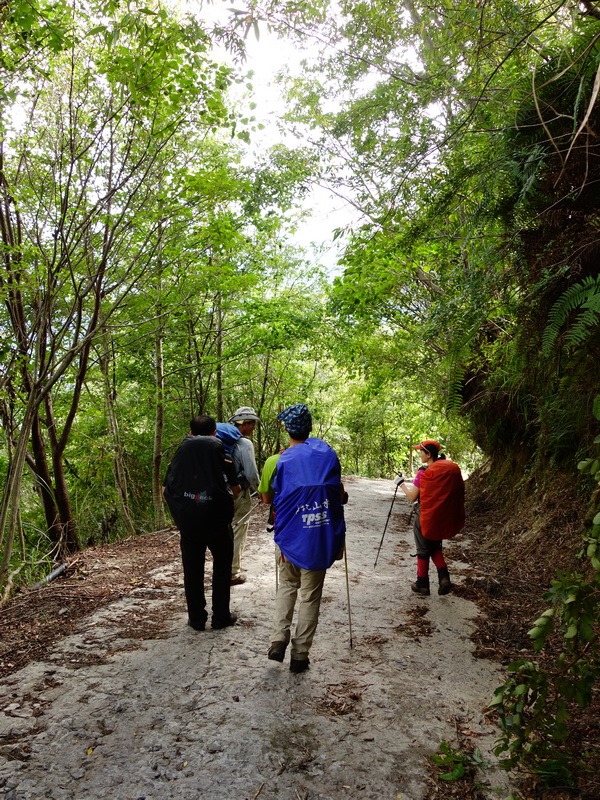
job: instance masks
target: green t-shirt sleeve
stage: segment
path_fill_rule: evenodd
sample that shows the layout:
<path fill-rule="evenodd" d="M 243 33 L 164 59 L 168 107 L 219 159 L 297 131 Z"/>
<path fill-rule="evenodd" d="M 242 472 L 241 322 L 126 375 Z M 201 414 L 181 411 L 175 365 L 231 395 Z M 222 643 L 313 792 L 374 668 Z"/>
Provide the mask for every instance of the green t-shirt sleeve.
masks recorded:
<path fill-rule="evenodd" d="M 263 494 L 269 494 L 273 492 L 273 481 L 275 476 L 277 463 L 281 454 L 276 454 L 266 459 L 262 471 L 260 481 L 258 488 L 258 493 Z"/>

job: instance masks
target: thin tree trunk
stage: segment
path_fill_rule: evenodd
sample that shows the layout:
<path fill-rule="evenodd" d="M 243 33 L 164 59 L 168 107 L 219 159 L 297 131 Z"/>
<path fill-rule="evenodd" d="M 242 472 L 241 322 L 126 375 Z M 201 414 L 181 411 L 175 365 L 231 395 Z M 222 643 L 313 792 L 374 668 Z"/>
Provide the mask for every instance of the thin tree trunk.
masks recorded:
<path fill-rule="evenodd" d="M 77 533 L 77 526 L 73 516 L 69 493 L 65 477 L 63 455 L 62 451 L 53 453 L 54 488 L 56 503 L 59 512 L 61 533 L 57 556 L 60 560 L 80 550 L 80 545 Z"/>
<path fill-rule="evenodd" d="M 152 491 L 156 530 L 162 530 L 166 524 L 164 509 L 161 474 L 162 470 L 162 456 L 164 425 L 164 391 L 165 385 L 162 322 L 157 329 L 155 341 L 155 372 L 156 392 L 153 458 Z"/>
<path fill-rule="evenodd" d="M 266 357 L 261 390 L 261 394 L 257 410 L 257 415 L 262 418 L 262 413 L 266 399 L 267 388 L 268 386 L 270 363 L 270 352 L 267 352 Z M 262 455 L 262 429 L 261 425 L 257 425 L 257 450 L 259 461 L 262 463 L 261 453 Z"/>
<path fill-rule="evenodd" d="M 17 438 L 8 469 L 4 491 L 0 505 L 0 530 L 3 535 L 3 545 L 2 561 L 0 565 L 0 592 L 6 587 L 10 572 L 9 568 L 15 534 L 18 530 L 20 518 L 20 502 L 23 473 L 32 424 L 35 413 L 35 404 L 30 396 L 25 412 L 24 418 Z M 3 594 L 2 603 L 6 599 Z"/>
<path fill-rule="evenodd" d="M 108 331 L 103 323 L 102 336 L 102 355 L 100 359 L 100 366 L 104 380 L 107 415 L 113 447 L 113 466 L 118 509 L 127 532 L 129 536 L 134 536 L 136 532 L 135 526 L 130 514 L 127 477 L 117 415 L 115 405 L 117 393 L 111 364 L 110 343 Z"/>
<path fill-rule="evenodd" d="M 32 455 L 26 455 L 26 460 L 34 474 L 37 486 L 42 502 L 48 535 L 53 544 L 59 548 L 62 536 L 59 511 L 56 503 L 52 477 L 50 471 L 45 444 L 38 413 L 36 412 L 32 423 L 31 436 Z"/>
<path fill-rule="evenodd" d="M 60 533 L 57 541 L 58 547 L 58 553 L 61 558 L 78 551 L 80 547 L 77 534 L 77 527 L 73 516 L 68 487 L 65 476 L 64 461 L 64 453 L 81 392 L 81 387 L 85 372 L 80 370 L 79 374 L 76 378 L 71 399 L 71 407 L 68 414 L 60 438 L 58 434 L 58 425 L 55 417 L 51 393 L 47 392 L 43 399 L 45 409 L 44 424 L 48 437 L 52 462 L 53 484 L 53 498 L 57 511 Z"/>
<path fill-rule="evenodd" d="M 217 292 L 216 299 L 216 322 L 217 326 L 216 333 L 216 355 L 217 359 L 216 366 L 216 414 L 218 420 L 224 420 L 223 383 L 223 370 L 222 365 L 223 343 L 223 314 L 221 300 L 221 294 Z"/>
<path fill-rule="evenodd" d="M 11 246 L 4 258 L 5 275 L 0 281 L 9 287 L 6 300 L 13 333 L 17 344 L 20 357 L 20 374 L 30 416 L 25 417 L 32 440 L 33 460 L 28 457 L 26 445 L 21 457 L 32 466 L 39 484 L 49 536 L 61 556 L 78 550 L 79 546 L 69 500 L 62 460 L 67 435 L 72 423 L 72 413 L 68 415 L 61 441 L 57 440 L 57 431 L 50 396 L 50 386 L 45 393 L 33 376 L 33 364 L 37 363 L 37 374 L 42 374 L 51 356 L 52 345 L 48 351 L 49 340 L 50 310 L 39 306 L 34 329 L 29 331 L 22 293 L 22 283 L 24 272 L 19 249 L 13 247 L 22 243 L 21 217 L 8 190 L 8 184 L 0 161 L 0 182 L 3 202 L 0 212 L 0 229 L 3 242 Z M 52 455 L 53 476 L 52 476 L 42 434 L 42 423 L 38 409 L 43 402 L 46 407 L 44 426 L 49 433 Z M 81 386 L 77 381 L 73 397 L 78 399 Z M 35 357 L 31 352 L 31 341 L 35 342 Z M 15 524 L 12 518 L 8 523 L 11 528 Z M 77 408 L 75 398 L 72 407 Z"/>

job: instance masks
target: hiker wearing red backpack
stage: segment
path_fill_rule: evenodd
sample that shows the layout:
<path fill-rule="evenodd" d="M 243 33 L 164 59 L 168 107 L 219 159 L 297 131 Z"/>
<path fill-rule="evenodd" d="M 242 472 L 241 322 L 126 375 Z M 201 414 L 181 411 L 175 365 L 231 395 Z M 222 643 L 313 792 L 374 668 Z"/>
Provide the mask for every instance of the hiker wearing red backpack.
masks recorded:
<path fill-rule="evenodd" d="M 421 465 L 412 483 L 408 485 L 400 474 L 398 483 L 409 500 L 418 502 L 415 507 L 414 532 L 417 554 L 417 578 L 410 588 L 419 595 L 430 596 L 429 567 L 430 558 L 437 569 L 439 586 L 438 595 L 448 594 L 452 589 L 448 568 L 442 550 L 443 540 L 454 537 L 464 526 L 465 519 L 464 502 L 464 483 L 460 469 L 454 462 L 449 461 L 441 451 L 441 445 L 434 440 L 427 439 L 413 446 L 420 453 Z"/>

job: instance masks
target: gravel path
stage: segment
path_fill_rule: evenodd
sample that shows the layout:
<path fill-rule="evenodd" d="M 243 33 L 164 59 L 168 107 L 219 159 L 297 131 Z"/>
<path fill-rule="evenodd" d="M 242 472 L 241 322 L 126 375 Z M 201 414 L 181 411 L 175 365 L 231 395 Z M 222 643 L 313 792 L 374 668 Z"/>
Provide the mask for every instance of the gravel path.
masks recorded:
<path fill-rule="evenodd" d="M 232 588 L 232 609 L 241 617 L 235 628 L 197 633 L 186 627 L 179 560 L 156 572 L 154 585 L 132 586 L 131 594 L 86 618 L 76 634 L 63 638 L 46 661 L 33 663 L 5 679 L 0 688 L 0 800 L 199 800 L 266 800 L 337 800 L 341 798 L 423 800 L 429 791 L 427 759 L 443 741 L 472 740 L 487 759 L 498 733 L 484 708 L 502 677 L 497 664 L 474 658 L 469 637 L 478 608 L 459 596 L 420 598 L 409 591 L 414 569 L 412 534 L 405 521 L 410 507 L 397 498 L 376 569 L 373 565 L 393 495 L 391 481 L 348 478 L 347 544 L 353 639 L 350 647 L 344 562 L 337 562 L 327 574 L 320 621 L 307 673 L 292 675 L 287 665 L 266 660 L 275 590 L 274 549 L 264 529 L 264 511 L 256 511 L 244 561 L 248 583 Z M 503 796 L 505 776 L 492 768 L 486 774 L 491 797 Z M 450 564 L 452 577 L 459 583 L 469 567 L 454 559 Z"/>

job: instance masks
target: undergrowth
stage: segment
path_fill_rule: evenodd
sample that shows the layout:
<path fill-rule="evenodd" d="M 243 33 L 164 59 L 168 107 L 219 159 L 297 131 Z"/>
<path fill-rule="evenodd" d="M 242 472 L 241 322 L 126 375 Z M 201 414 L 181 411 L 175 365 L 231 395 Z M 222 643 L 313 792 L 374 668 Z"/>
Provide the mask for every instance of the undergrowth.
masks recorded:
<path fill-rule="evenodd" d="M 508 515 L 501 488 L 491 493 L 479 476 L 471 487 L 472 511 L 498 524 L 487 542 L 478 543 L 476 557 L 486 569 L 494 573 L 499 595 L 491 600 L 486 645 L 495 640 L 513 642 L 500 657 L 507 666 L 507 679 L 496 691 L 490 707 L 496 711 L 502 734 L 495 750 L 505 767 L 521 769 L 528 797 L 551 797 L 545 791 L 562 791 L 582 800 L 595 800 L 600 795 L 597 776 L 600 763 L 597 745 L 600 666 L 599 641 L 600 581 L 600 514 L 597 509 L 600 489 L 600 435 L 594 445 L 596 451 L 578 464 L 579 470 L 593 479 L 591 510 L 577 500 L 574 490 L 575 480 L 555 480 L 545 490 L 539 473 L 526 500 L 522 493 Z M 515 629 L 500 628 L 501 618 L 492 611 L 507 605 L 511 608 L 501 619 Z"/>

